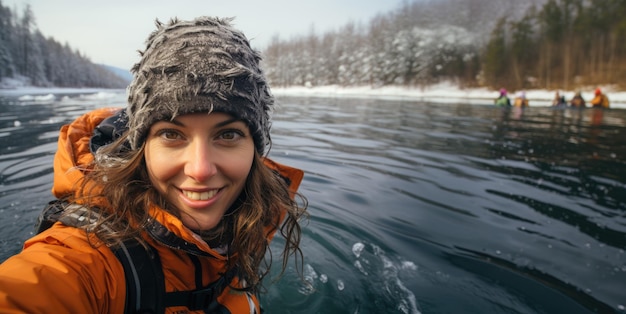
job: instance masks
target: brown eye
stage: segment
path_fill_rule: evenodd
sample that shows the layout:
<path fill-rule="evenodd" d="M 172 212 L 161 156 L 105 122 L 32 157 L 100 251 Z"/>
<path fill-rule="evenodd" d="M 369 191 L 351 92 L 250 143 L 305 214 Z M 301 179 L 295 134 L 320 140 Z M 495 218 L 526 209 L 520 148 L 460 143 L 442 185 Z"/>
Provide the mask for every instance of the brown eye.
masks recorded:
<path fill-rule="evenodd" d="M 169 140 L 174 140 L 182 138 L 182 137 L 179 132 L 175 131 L 176 130 L 165 129 L 163 130 L 158 131 L 156 135 L 164 139 Z"/>
<path fill-rule="evenodd" d="M 237 134 L 234 132 L 225 132 L 221 134 L 221 138 L 229 140 L 236 138 Z"/>
<path fill-rule="evenodd" d="M 228 129 L 230 130 L 225 130 L 219 134 L 218 138 L 222 140 L 230 141 L 234 141 L 244 136 L 243 132 L 233 129 Z"/>

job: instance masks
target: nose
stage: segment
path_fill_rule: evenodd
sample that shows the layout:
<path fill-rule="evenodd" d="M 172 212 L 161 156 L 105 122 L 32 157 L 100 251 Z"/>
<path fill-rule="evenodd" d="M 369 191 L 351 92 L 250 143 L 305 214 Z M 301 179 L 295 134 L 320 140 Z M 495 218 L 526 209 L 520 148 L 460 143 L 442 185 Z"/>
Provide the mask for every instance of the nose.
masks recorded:
<path fill-rule="evenodd" d="M 216 174 L 217 170 L 216 164 L 212 157 L 211 150 L 211 145 L 206 140 L 194 139 L 188 146 L 185 153 L 186 157 L 185 172 L 186 175 L 198 182 L 202 182 Z"/>

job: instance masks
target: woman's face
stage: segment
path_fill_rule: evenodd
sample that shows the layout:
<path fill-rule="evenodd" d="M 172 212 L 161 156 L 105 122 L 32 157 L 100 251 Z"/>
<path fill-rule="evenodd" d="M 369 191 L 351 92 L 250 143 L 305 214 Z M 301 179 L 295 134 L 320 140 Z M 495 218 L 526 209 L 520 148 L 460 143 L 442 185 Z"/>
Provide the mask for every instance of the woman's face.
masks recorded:
<path fill-rule="evenodd" d="M 156 189 L 173 205 L 180 211 L 181 220 L 187 227 L 197 230 L 206 230 L 216 227 L 220 220 L 242 191 L 253 162 L 255 146 L 249 130 L 245 123 L 228 114 L 213 112 L 182 115 L 171 121 L 160 121 L 152 125 L 147 136 L 144 156 L 150 180 Z"/>

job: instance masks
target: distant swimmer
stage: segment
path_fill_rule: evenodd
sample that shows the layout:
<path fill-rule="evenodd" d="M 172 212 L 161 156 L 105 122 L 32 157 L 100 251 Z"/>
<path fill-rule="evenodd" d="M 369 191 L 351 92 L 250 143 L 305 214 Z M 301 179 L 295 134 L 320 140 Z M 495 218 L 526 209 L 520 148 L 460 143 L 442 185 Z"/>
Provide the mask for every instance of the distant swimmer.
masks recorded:
<path fill-rule="evenodd" d="M 595 96 L 591 101 L 591 103 L 592 107 L 597 108 L 609 108 L 610 103 L 608 97 L 603 93 L 602 92 L 600 88 L 596 88 L 595 92 Z"/>
<path fill-rule="evenodd" d="M 500 94 L 498 98 L 494 101 L 496 106 L 503 107 L 510 107 L 511 105 L 510 99 L 507 96 L 507 90 L 503 88 L 501 89 L 500 90 Z"/>
<path fill-rule="evenodd" d="M 514 107 L 520 107 L 522 108 L 527 107 L 529 106 L 529 102 L 528 99 L 527 99 L 524 91 L 519 91 L 516 95 L 515 99 L 514 100 Z"/>
<path fill-rule="evenodd" d="M 586 104 L 584 99 L 582 96 L 580 91 L 575 94 L 575 95 L 570 101 L 570 106 L 576 108 L 585 108 L 586 106 Z"/>
<path fill-rule="evenodd" d="M 565 97 L 563 96 L 557 91 L 555 94 L 555 96 L 552 102 L 552 106 L 561 108 L 562 107 L 566 107 L 567 105 L 566 100 L 565 102 Z"/>

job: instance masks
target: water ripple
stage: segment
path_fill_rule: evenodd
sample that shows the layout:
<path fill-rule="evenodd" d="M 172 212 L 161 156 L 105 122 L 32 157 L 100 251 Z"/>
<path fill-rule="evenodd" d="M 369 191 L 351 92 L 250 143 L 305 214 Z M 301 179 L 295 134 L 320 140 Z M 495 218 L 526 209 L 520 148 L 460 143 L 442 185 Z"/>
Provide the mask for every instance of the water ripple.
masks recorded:
<path fill-rule="evenodd" d="M 302 261 L 304 282 L 298 275 L 297 264 L 291 264 L 279 282 L 272 282 L 278 274 L 274 266 L 261 301 L 267 312 L 346 313 L 575 313 L 623 311 L 626 274 L 626 111 L 620 110 L 555 111 L 545 107 L 517 111 L 466 104 L 430 104 L 421 102 L 308 98 L 280 98 L 273 119 L 271 158 L 306 171 L 300 191 L 309 199 L 310 220 L 303 226 L 302 250 L 306 259 Z M 50 197 L 53 158 L 59 126 L 94 108 L 125 105 L 124 93 L 114 95 L 90 93 L 86 96 L 55 94 L 51 105 L 35 101 L 0 98 L 0 220 L 3 224 L 0 250 L 3 259 L 19 250 L 24 240 L 32 234 L 32 223 Z M 271 246 L 275 263 L 283 240 L 277 236 Z"/>

